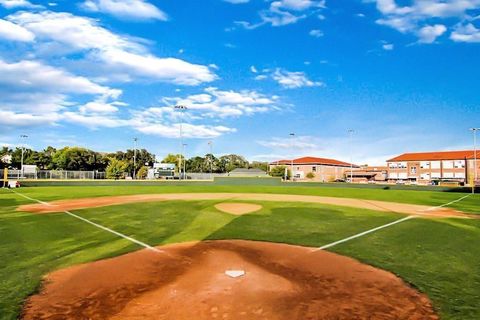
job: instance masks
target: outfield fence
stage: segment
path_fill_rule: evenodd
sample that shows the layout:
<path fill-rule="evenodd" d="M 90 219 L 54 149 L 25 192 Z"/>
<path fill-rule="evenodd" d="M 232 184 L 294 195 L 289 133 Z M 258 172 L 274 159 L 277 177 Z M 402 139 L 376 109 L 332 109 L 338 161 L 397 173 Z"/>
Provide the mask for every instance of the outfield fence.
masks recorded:
<path fill-rule="evenodd" d="M 93 171 L 82 171 L 60 170 L 37 170 L 34 172 L 25 172 L 24 171 L 22 175 L 22 170 L 12 169 L 8 169 L 8 179 L 12 180 L 17 179 L 17 180 L 24 179 L 30 179 L 53 180 L 88 180 L 105 179 L 105 172 Z M 0 172 L 0 177 L 3 179 L 4 172 Z"/>

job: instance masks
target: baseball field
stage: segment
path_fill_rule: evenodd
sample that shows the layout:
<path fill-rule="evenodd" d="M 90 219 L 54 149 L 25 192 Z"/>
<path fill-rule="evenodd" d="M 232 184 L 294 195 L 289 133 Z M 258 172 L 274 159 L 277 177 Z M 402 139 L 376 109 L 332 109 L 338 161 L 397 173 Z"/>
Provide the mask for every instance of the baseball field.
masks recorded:
<path fill-rule="evenodd" d="M 446 189 L 404 189 L 326 185 L 278 185 L 243 183 L 233 182 L 177 184 L 172 183 L 142 184 L 129 183 L 28 186 L 13 190 L 0 190 L 0 319 L 194 319 L 480 319 L 480 196 Z"/>

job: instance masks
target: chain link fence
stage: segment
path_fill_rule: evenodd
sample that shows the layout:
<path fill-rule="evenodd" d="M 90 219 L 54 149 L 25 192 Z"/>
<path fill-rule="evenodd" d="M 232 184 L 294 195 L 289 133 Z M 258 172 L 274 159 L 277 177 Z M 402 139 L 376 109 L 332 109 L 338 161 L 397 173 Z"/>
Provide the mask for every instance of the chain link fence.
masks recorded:
<path fill-rule="evenodd" d="M 87 180 L 106 179 L 105 172 L 93 171 L 81 171 L 59 170 L 37 170 L 34 172 L 25 172 L 24 171 L 22 175 L 22 170 L 14 169 L 8 169 L 8 180 L 32 179 L 53 180 Z M 0 173 L 1 180 L 4 175 L 3 169 Z"/>

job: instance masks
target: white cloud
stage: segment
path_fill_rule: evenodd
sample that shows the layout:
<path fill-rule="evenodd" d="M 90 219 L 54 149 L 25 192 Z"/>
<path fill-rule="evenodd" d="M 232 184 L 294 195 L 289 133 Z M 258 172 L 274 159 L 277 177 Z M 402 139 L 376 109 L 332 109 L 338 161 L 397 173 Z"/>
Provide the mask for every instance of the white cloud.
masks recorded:
<path fill-rule="evenodd" d="M 182 134 L 185 138 L 208 139 L 215 138 L 225 134 L 235 132 L 235 129 L 222 126 L 196 125 L 187 123 L 182 125 Z M 169 138 L 180 138 L 180 125 L 178 124 L 169 125 L 159 124 L 153 123 L 155 124 L 142 124 L 141 126 L 137 126 L 136 130 L 142 133 L 146 134 L 159 136 Z"/>
<path fill-rule="evenodd" d="M 470 19 L 469 13 L 480 8 L 480 0 L 412 0 L 410 5 L 401 6 L 394 0 L 374 0 L 378 9 L 384 16 L 376 21 L 379 24 L 389 26 L 403 33 L 410 33 L 416 35 L 419 39 L 419 43 L 433 43 L 436 39 L 447 31 L 446 22 L 457 20 L 461 22 Z M 445 21 L 445 23 L 437 23 L 434 25 L 429 25 L 431 20 L 438 22 Z"/>
<path fill-rule="evenodd" d="M 185 105 L 189 107 L 189 112 L 202 118 L 220 118 L 246 116 L 278 109 L 278 96 L 266 96 L 255 91 L 247 90 L 235 91 L 231 90 L 227 91 L 211 87 L 205 89 L 205 93 L 187 96 L 186 98 L 164 98 L 165 102 L 170 105 Z"/>
<path fill-rule="evenodd" d="M 24 28 L 6 20 L 0 19 L 0 39 L 2 38 L 8 40 L 25 42 L 29 42 L 33 41 L 35 37 L 33 33 Z"/>
<path fill-rule="evenodd" d="M 91 94 L 113 96 L 118 97 L 122 91 L 112 89 L 99 85 L 84 77 L 77 76 L 73 75 L 66 71 L 46 65 L 36 61 L 30 61 L 26 60 L 10 64 L 4 61 L 0 60 L 0 86 L 9 89 L 13 89 L 17 91 L 28 92 L 37 91 L 61 93 Z"/>
<path fill-rule="evenodd" d="M 444 25 L 440 24 L 435 25 L 422 27 L 418 32 L 417 34 L 419 38 L 419 42 L 422 43 L 432 43 L 440 36 L 445 33 L 447 29 Z"/>
<path fill-rule="evenodd" d="M 313 81 L 308 78 L 304 72 L 292 72 L 284 70 L 277 68 L 273 74 L 272 73 L 272 78 L 285 88 L 290 89 L 296 88 L 307 87 L 324 86 L 325 84 L 319 81 Z"/>
<path fill-rule="evenodd" d="M 130 38 L 113 33 L 98 25 L 97 21 L 88 18 L 75 16 L 69 13 L 61 13 L 46 11 L 38 13 L 21 12 L 8 16 L 8 20 L 20 25 L 36 35 L 37 41 L 43 41 L 51 45 L 52 41 L 58 45 L 64 51 L 67 47 L 74 52 L 85 53 L 90 62 L 97 63 L 98 68 L 109 68 L 103 73 L 112 73 L 111 77 L 122 78 L 129 80 L 133 77 L 143 77 L 154 80 L 184 85 L 196 85 L 214 80 L 218 77 L 207 66 L 194 64 L 175 58 L 160 58 L 148 52 L 147 48 L 141 43 Z"/>
<path fill-rule="evenodd" d="M 53 124 L 58 118 L 58 114 L 55 113 L 38 115 L 26 113 L 19 113 L 11 111 L 2 110 L 0 109 L 0 126 L 9 127 L 18 127 L 16 128 L 24 127 L 41 126 L 45 126 Z"/>
<path fill-rule="evenodd" d="M 293 138 L 285 136 L 284 138 L 274 137 L 268 140 L 260 140 L 256 142 L 262 146 L 267 147 L 271 149 L 286 150 L 303 150 L 301 151 L 311 150 L 317 148 L 317 144 L 311 142 L 316 140 L 310 136 L 297 136 Z"/>
<path fill-rule="evenodd" d="M 43 8 L 43 6 L 39 5 L 32 4 L 31 2 L 24 0 L 0 0 L 0 5 L 6 8 L 7 9 L 11 9 L 23 7 L 24 8 Z"/>
<path fill-rule="evenodd" d="M 252 65 L 250 68 L 250 71 L 253 73 L 258 73 L 258 71 L 255 66 Z"/>
<path fill-rule="evenodd" d="M 311 36 L 319 38 L 324 36 L 324 34 L 321 30 L 315 29 L 314 29 L 310 31 L 309 34 Z"/>
<path fill-rule="evenodd" d="M 69 111 L 62 114 L 62 120 L 78 125 L 84 126 L 91 129 L 96 129 L 100 127 L 113 128 L 124 126 L 126 126 L 129 124 L 128 120 L 125 120 L 110 116 L 111 115 L 97 114 L 83 114 Z"/>
<path fill-rule="evenodd" d="M 325 0 L 276 0 L 278 1 L 271 1 L 268 9 L 261 10 L 259 13 L 261 21 L 257 23 L 252 23 L 244 21 L 235 21 L 236 24 L 245 28 L 246 29 L 254 29 L 266 24 L 276 27 L 293 24 L 325 8 Z"/>
<path fill-rule="evenodd" d="M 387 51 L 390 51 L 394 49 L 394 44 L 393 44 L 386 43 L 382 45 L 382 48 Z"/>
<path fill-rule="evenodd" d="M 149 2 L 141 0 L 86 0 L 81 7 L 91 11 L 96 11 L 113 15 L 120 18 L 135 19 L 154 19 L 164 21 L 168 20 L 167 14 Z"/>
<path fill-rule="evenodd" d="M 480 29 L 475 27 L 472 23 L 469 23 L 465 25 L 460 25 L 456 27 L 454 31 L 451 33 L 450 38 L 451 39 L 456 42 L 457 42 L 480 43 Z"/>

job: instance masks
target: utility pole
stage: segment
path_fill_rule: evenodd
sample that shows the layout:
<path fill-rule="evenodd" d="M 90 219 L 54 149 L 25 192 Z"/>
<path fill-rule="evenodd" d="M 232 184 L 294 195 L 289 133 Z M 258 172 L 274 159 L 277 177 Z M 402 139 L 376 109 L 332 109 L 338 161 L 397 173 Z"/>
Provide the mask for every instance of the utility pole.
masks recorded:
<path fill-rule="evenodd" d="M 24 178 L 24 156 L 25 146 L 25 142 L 23 142 L 21 148 L 21 177 Z M 23 134 L 19 136 L 21 137 L 20 138 L 24 140 L 28 138 L 28 136 L 24 134 Z"/>
<path fill-rule="evenodd" d="M 213 142 L 211 141 L 209 141 L 208 144 L 210 148 L 210 179 L 213 180 Z"/>
<path fill-rule="evenodd" d="M 353 145 L 353 134 L 356 132 L 352 129 L 349 129 L 348 131 L 350 138 L 350 183 L 353 183 L 353 164 L 352 153 L 351 153 Z"/>
<path fill-rule="evenodd" d="M 180 140 L 181 152 L 183 153 L 184 144 L 183 141 L 183 122 L 184 112 L 188 109 L 186 106 L 182 105 L 177 105 L 173 107 L 175 108 L 173 109 L 179 110 L 181 115 L 180 118 L 180 123 L 179 127 L 180 133 Z M 179 179 L 183 178 L 182 177 L 181 170 L 182 172 L 182 162 L 183 154 L 180 154 L 179 165 Z"/>
<path fill-rule="evenodd" d="M 293 156 L 292 154 L 291 165 L 291 181 L 295 180 L 294 179 L 294 161 Z M 291 133 L 289 134 L 292 139 L 292 151 L 294 147 L 294 143 L 295 133 Z"/>
<path fill-rule="evenodd" d="M 136 179 L 136 160 L 137 144 L 138 138 L 134 137 L 136 138 L 133 138 L 134 144 L 134 160 L 133 173 L 133 177 L 131 178 Z"/>
<path fill-rule="evenodd" d="M 187 179 L 186 174 L 186 150 L 187 144 L 182 144 L 182 152 L 184 156 L 183 167 L 183 173 L 185 181 Z"/>
<path fill-rule="evenodd" d="M 473 138 L 474 156 L 474 177 L 472 185 L 472 194 L 476 193 L 475 192 L 475 188 L 477 180 L 478 182 L 477 167 L 477 155 L 476 138 L 476 134 L 480 129 L 480 128 L 472 128 L 469 130 L 473 132 Z"/>

